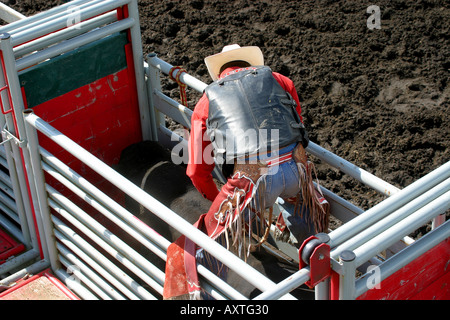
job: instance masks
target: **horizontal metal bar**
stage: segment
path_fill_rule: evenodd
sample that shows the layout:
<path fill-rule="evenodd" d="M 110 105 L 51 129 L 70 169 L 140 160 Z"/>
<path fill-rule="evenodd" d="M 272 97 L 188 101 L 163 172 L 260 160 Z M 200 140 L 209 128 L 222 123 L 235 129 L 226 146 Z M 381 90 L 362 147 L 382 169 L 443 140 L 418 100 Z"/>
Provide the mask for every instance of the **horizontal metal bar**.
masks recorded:
<path fill-rule="evenodd" d="M 0 27 L 0 32 L 2 33 L 6 32 L 11 33 L 15 30 L 20 31 L 18 30 L 23 30 L 27 28 L 32 25 L 39 24 L 39 22 L 47 20 L 47 21 L 52 19 L 61 13 L 66 14 L 69 7 L 74 6 L 80 6 L 84 4 L 89 2 L 93 2 L 93 0 L 73 0 L 69 2 L 35 14 L 29 17 L 8 24 L 4 26 Z M 96 0 L 95 2 L 101 1 L 100 0 Z"/>
<path fill-rule="evenodd" d="M 383 281 L 393 274 L 401 268 L 407 265 L 449 237 L 450 233 L 450 220 L 449 220 L 434 230 L 426 234 L 418 240 L 395 255 L 378 266 L 380 271 L 379 278 L 379 282 Z M 360 296 L 368 290 L 367 279 L 371 274 L 366 274 L 356 281 L 356 297 Z"/>
<path fill-rule="evenodd" d="M 11 43 L 13 47 L 17 46 L 37 38 L 41 37 L 69 26 L 68 19 L 74 18 L 72 13 L 68 11 L 57 16 L 53 16 L 47 21 L 37 21 L 34 25 L 29 25 L 22 31 L 17 32 L 17 29 L 11 33 Z M 110 11 L 127 4 L 132 0 L 105 0 L 94 3 L 80 6 L 76 14 L 81 21 L 100 15 L 108 11 Z"/>
<path fill-rule="evenodd" d="M 113 300 L 108 295 L 86 276 L 86 275 L 79 271 L 79 265 L 83 265 L 79 260 L 75 262 L 78 263 L 76 268 L 73 268 L 73 262 L 68 261 L 65 256 L 60 254 L 58 258 L 62 265 L 62 266 L 66 267 L 66 272 L 70 272 L 70 276 L 78 281 L 83 283 L 86 288 L 88 289 L 101 299 L 104 300 Z"/>
<path fill-rule="evenodd" d="M 145 292 L 142 292 L 141 287 L 138 283 L 125 273 L 79 235 L 55 216 L 51 216 L 52 220 L 55 226 L 55 236 L 67 247 L 89 265 L 93 269 L 130 299 L 135 300 L 141 299 L 146 297 Z"/>
<path fill-rule="evenodd" d="M 26 16 L 19 12 L 11 8 L 5 4 L 1 3 L 0 4 L 0 19 L 4 20 L 5 22 L 9 23 L 20 20 L 26 18 Z"/>
<path fill-rule="evenodd" d="M 69 51 L 112 34 L 129 28 L 135 24 L 135 19 L 128 18 L 113 23 L 101 28 L 55 45 L 31 55 L 16 60 L 16 70 L 19 71 L 34 65 L 45 60 Z"/>
<path fill-rule="evenodd" d="M 262 293 L 255 298 L 255 300 L 273 300 L 277 299 L 282 295 L 291 291 L 308 281 L 310 278 L 310 267 L 305 268 L 301 269 L 285 279 L 280 282 L 273 288 Z"/>
<path fill-rule="evenodd" d="M 78 207 L 54 189 L 48 186 L 47 191 L 50 197 L 49 202 L 54 209 L 85 235 L 116 259 L 128 269 L 135 274 L 158 292 L 162 293 L 162 284 L 164 281 L 164 275 L 162 271 L 157 268 L 133 249 Z M 55 203 L 56 200 L 61 206 Z"/>
<path fill-rule="evenodd" d="M 122 228 L 128 234 L 132 236 L 142 244 L 165 261 L 167 257 L 166 251 L 171 242 L 164 238 L 155 231 L 141 221 L 82 177 L 40 146 L 40 151 L 42 158 L 49 164 L 43 163 L 43 169 L 72 191 L 79 196 L 84 197 L 80 191 L 84 190 L 106 205 L 133 227 L 124 228 L 122 224 L 115 219 L 110 219 Z M 197 272 L 229 297 L 235 299 L 245 299 L 245 297 L 203 266 L 199 264 Z M 157 247 L 151 242 L 140 235 L 136 235 L 136 230 L 139 230 L 157 244 Z M 84 200 L 91 204 L 96 201 L 89 197 Z M 69 176 L 74 184 L 68 183 Z M 75 183 L 81 190 L 74 189 Z M 98 210 L 102 209 L 98 206 L 94 206 Z M 54 170 L 57 169 L 61 171 L 61 174 Z M 62 179 L 62 174 L 68 179 Z"/>
<path fill-rule="evenodd" d="M 357 266 L 361 265 L 373 256 L 389 247 L 404 236 L 412 232 L 429 221 L 434 217 L 444 212 L 450 207 L 450 191 L 447 191 L 446 193 L 440 196 L 415 212 L 402 220 L 390 228 L 369 240 L 359 247 L 353 250 L 356 256 L 355 262 Z"/>
<path fill-rule="evenodd" d="M 434 187 L 392 213 L 354 236 L 331 251 L 331 255 L 335 258 L 339 257 L 340 253 L 345 250 L 352 250 L 369 240 L 374 238 L 377 235 L 404 219 L 409 215 L 420 208 L 443 194 L 450 189 L 450 179 L 448 179 Z"/>
<path fill-rule="evenodd" d="M 361 182 L 362 183 L 385 195 L 390 196 L 398 192 L 400 189 L 392 185 L 361 168 L 355 165 L 331 152 L 318 145 L 311 141 L 306 149 L 306 150 L 315 156 L 332 166 L 338 169 Z"/>
<path fill-rule="evenodd" d="M 23 253 L 19 254 L 12 259 L 8 260 L 2 264 L 0 266 L 0 275 L 2 274 L 6 274 L 12 270 L 19 267 L 29 263 L 31 261 L 38 257 L 39 257 L 39 253 L 37 250 L 31 249 Z"/>
<path fill-rule="evenodd" d="M 98 298 L 83 286 L 80 282 L 76 280 L 71 276 L 67 274 L 65 270 L 61 269 L 55 269 L 57 270 L 53 270 L 54 274 L 70 289 L 76 293 L 76 295 L 80 297 L 85 300 L 98 300 Z"/>
<path fill-rule="evenodd" d="M 103 25 L 111 23 L 117 21 L 117 14 L 114 12 L 109 12 L 105 14 L 91 19 L 61 30 L 25 43 L 13 49 L 15 57 L 19 57 L 34 51 L 40 50 L 50 45 L 53 45 L 61 41 L 66 40 L 70 38 L 78 36 L 90 30 L 94 29 Z"/>
<path fill-rule="evenodd" d="M 188 129 L 191 125 L 191 117 L 193 112 L 189 109 L 166 95 L 158 90 L 155 89 L 154 91 L 156 99 L 155 100 L 155 107 L 160 111 L 168 116 Z"/>
<path fill-rule="evenodd" d="M 183 71 L 179 78 L 181 82 L 187 85 L 195 90 L 202 93 L 207 86 L 208 85 L 203 82 Z M 157 57 L 156 53 L 152 53 L 147 56 L 147 61 L 149 65 L 158 69 L 165 74 L 169 75 L 170 71 L 173 67 L 172 65 Z M 178 69 L 173 72 L 172 76 L 176 79 L 178 72 L 182 72 Z"/>
<path fill-rule="evenodd" d="M 185 235 L 227 266 L 263 292 L 275 285 L 272 281 L 260 273 L 230 252 L 225 248 L 211 239 L 205 234 L 141 189 L 95 157 L 73 141 L 32 113 L 28 113 L 24 119 L 41 132 L 98 173 L 106 178 L 117 187 L 126 193 L 135 200 L 142 203 L 144 207 L 180 232 Z M 286 298 L 293 298 L 288 294 Z"/>
<path fill-rule="evenodd" d="M 329 233 L 330 239 L 329 243 L 332 249 L 359 233 L 381 219 L 417 197 L 439 183 L 446 179 L 450 176 L 450 162 L 447 163 L 434 170 L 398 192 L 348 222 Z"/>
<path fill-rule="evenodd" d="M 100 203 L 81 189 L 57 172 L 48 165 L 43 162 L 43 169 L 69 189 L 103 215 L 118 226 L 127 234 L 131 236 L 138 241 L 145 247 L 153 252 L 162 259 L 166 260 L 166 255 L 164 250 L 159 246 L 150 241 L 140 233 L 136 231 L 136 229 L 131 227 L 106 208 Z M 142 224 L 142 222 L 134 221 L 133 225 L 137 225 Z M 129 213 L 136 221 L 137 218 Z M 74 176 L 74 182 L 78 179 Z M 156 234 L 154 230 L 151 235 Z M 115 202 L 111 198 L 111 203 Z M 104 197 L 108 197 L 102 193 Z"/>

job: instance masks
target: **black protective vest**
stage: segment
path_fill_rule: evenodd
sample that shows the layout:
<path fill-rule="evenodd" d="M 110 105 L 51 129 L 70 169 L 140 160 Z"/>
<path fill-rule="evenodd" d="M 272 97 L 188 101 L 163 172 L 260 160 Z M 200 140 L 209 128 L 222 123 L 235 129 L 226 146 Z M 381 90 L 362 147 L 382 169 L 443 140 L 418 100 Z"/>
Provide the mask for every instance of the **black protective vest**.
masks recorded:
<path fill-rule="evenodd" d="M 240 71 L 227 76 L 212 83 L 205 90 L 209 103 L 209 113 L 207 123 L 207 133 L 214 147 L 217 159 L 220 163 L 222 159 L 230 163 L 232 159 L 238 158 L 253 154 L 264 153 L 271 150 L 275 151 L 294 142 L 301 141 L 304 128 L 296 111 L 296 102 L 280 85 L 273 76 L 270 67 L 261 66 Z"/>

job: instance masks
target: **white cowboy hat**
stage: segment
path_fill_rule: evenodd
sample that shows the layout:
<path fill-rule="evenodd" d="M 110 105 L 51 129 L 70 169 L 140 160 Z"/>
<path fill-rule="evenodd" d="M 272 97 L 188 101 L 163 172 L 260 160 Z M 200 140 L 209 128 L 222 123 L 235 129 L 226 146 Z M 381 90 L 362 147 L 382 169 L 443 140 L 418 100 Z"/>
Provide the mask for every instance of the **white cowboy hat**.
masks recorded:
<path fill-rule="evenodd" d="M 217 80 L 219 76 L 220 68 L 225 64 L 232 61 L 239 60 L 245 61 L 254 66 L 264 65 L 264 60 L 262 52 L 260 48 L 256 46 L 251 46 L 241 47 L 236 44 L 224 46 L 220 53 L 209 56 L 205 58 L 205 63 L 207 67 L 209 73 L 213 81 Z"/>

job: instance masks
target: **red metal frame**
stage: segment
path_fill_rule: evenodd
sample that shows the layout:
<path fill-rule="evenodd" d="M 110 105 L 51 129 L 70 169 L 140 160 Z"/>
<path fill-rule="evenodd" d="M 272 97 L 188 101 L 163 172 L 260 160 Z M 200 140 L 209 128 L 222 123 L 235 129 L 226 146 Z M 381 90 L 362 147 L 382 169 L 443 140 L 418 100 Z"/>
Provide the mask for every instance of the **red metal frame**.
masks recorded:
<path fill-rule="evenodd" d="M 8 296 L 12 294 L 17 290 L 27 285 L 41 277 L 46 277 L 51 283 L 54 286 L 62 293 L 70 299 L 73 300 L 81 300 L 71 291 L 58 279 L 53 275 L 50 269 L 46 269 L 38 274 L 32 276 L 24 280 L 19 280 L 16 285 L 5 291 L 0 293 L 0 300 L 8 300 Z M 29 298 L 33 301 L 32 297 Z M 39 300 L 37 296 L 36 300 Z"/>

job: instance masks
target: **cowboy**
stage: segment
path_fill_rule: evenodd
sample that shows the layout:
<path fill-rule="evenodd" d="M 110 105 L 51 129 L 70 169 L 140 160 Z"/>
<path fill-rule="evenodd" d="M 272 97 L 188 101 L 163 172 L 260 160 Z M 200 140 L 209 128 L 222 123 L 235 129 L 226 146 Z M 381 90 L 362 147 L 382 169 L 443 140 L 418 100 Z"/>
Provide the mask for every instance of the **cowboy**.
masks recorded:
<path fill-rule="evenodd" d="M 241 47 L 235 44 L 223 48 L 222 52 L 205 58 L 205 63 L 214 82 L 210 84 L 197 104 L 192 115 L 187 173 L 194 185 L 212 204 L 208 212 L 201 215 L 194 226 L 222 245 L 232 249 L 245 258 L 250 252 L 267 240 L 272 220 L 271 209 L 278 197 L 285 198 L 289 210 L 283 210 L 278 218 L 277 225 L 283 238 L 290 233 L 296 238 L 297 246 L 308 236 L 325 230 L 328 214 L 323 208 L 323 198 L 313 184 L 311 172 L 312 168 L 304 152 L 309 140 L 303 123 L 298 95 L 291 80 L 265 66 L 261 50 L 255 46 Z M 202 294 L 195 265 L 202 264 L 225 279 L 227 271 L 222 264 L 184 235 L 168 247 L 163 297 L 167 299 L 199 298 Z M 219 191 L 213 179 L 212 173 L 216 163 L 220 164 L 227 181 Z"/>
<path fill-rule="evenodd" d="M 194 185 L 205 197 L 213 202 L 209 214 L 218 221 L 212 221 L 210 228 L 217 230 L 216 224 L 228 221 L 226 228 L 232 226 L 231 222 L 241 219 L 236 214 L 232 217 L 231 211 L 249 209 L 253 212 L 260 212 L 272 207 L 279 197 L 288 200 L 302 196 L 303 204 L 299 205 L 299 201 L 285 201 L 285 207 L 289 210 L 282 210 L 280 229 L 285 240 L 287 231 L 291 232 L 299 245 L 307 237 L 318 231 L 309 215 L 307 204 L 315 204 L 316 194 L 311 195 L 308 186 L 312 184 L 309 173 L 305 150 L 309 140 L 303 122 L 299 100 L 294 84 L 290 79 L 264 66 L 264 59 L 260 48 L 253 46 L 240 47 L 236 44 L 224 46 L 220 53 L 206 57 L 205 62 L 213 83 L 209 85 L 195 107 L 192 117 L 189 144 L 189 161 L 187 173 Z M 222 165 L 222 170 L 228 182 L 219 191 L 213 179 L 212 172 L 217 162 Z M 303 214 L 294 214 L 294 202 L 300 208 Z M 213 153 L 216 161 L 210 161 Z M 237 188 L 243 192 L 236 193 Z"/>

